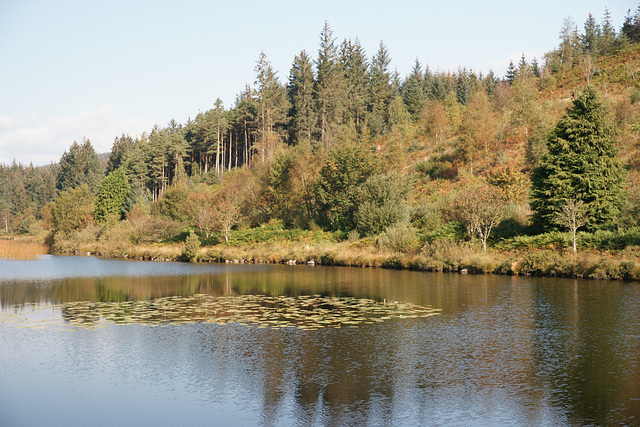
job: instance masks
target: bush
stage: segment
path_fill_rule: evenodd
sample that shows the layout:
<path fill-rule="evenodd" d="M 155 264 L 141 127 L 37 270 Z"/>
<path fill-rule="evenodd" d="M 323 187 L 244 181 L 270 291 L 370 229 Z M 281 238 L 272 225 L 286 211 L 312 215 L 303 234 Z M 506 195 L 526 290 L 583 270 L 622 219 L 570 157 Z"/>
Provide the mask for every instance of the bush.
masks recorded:
<path fill-rule="evenodd" d="M 427 243 L 422 247 L 421 254 L 424 259 L 424 265 L 426 269 L 433 270 L 458 271 L 461 267 L 476 254 L 479 248 L 469 242 L 460 242 L 444 239 L 438 239 Z"/>
<path fill-rule="evenodd" d="M 367 179 L 358 189 L 361 199 L 354 218 L 356 229 L 363 235 L 376 235 L 382 233 L 389 227 L 399 222 L 408 220 L 408 212 L 405 206 L 404 199 L 406 188 L 405 184 L 393 175 L 377 175 Z"/>
<path fill-rule="evenodd" d="M 184 250 L 181 256 L 183 260 L 191 262 L 195 260 L 198 256 L 201 244 L 199 239 L 197 235 L 192 231 L 191 231 L 185 240 L 185 245 Z"/>
<path fill-rule="evenodd" d="M 449 161 L 442 159 L 430 160 L 419 163 L 416 167 L 417 172 L 426 176 L 433 180 L 438 179 L 454 180 L 458 175 L 458 169 Z"/>
<path fill-rule="evenodd" d="M 420 242 L 417 236 L 416 231 L 412 226 L 405 222 L 401 222 L 388 228 L 386 232 L 377 240 L 379 245 L 382 249 L 398 252 L 414 252 L 418 250 L 420 246 Z"/>

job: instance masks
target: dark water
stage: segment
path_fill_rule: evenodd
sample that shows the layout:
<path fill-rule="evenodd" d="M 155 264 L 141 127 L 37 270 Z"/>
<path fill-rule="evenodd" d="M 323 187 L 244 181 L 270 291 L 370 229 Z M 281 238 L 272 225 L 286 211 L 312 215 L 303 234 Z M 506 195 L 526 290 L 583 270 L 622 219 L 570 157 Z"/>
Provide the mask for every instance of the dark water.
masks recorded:
<path fill-rule="evenodd" d="M 0 426 L 175 425 L 452 425 L 640 425 L 640 285 L 614 282 L 455 275 L 381 270 L 296 266 L 195 265 L 105 260 L 95 258 L 46 256 L 37 261 L 0 261 Z M 316 330 L 247 326 L 237 322 L 222 324 L 185 320 L 180 311 L 194 308 L 194 295 L 211 300 L 253 295 L 291 299 L 302 296 L 367 299 L 379 304 L 404 303 L 441 309 L 440 315 L 429 317 L 391 316 L 383 322 L 361 322 L 357 327 L 325 327 Z M 106 307 L 133 307 L 146 307 L 140 316 L 121 323 L 106 317 Z M 171 305 L 176 317 L 163 322 L 146 322 L 150 302 Z M 86 317 L 78 321 L 69 307 L 86 307 Z"/>

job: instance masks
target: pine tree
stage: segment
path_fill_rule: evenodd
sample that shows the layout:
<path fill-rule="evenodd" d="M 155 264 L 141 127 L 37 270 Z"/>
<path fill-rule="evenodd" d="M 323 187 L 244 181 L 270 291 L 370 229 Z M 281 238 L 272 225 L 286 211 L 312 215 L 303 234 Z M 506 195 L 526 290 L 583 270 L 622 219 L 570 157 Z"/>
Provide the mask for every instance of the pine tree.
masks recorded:
<path fill-rule="evenodd" d="M 259 149 L 263 161 L 267 158 L 271 157 L 276 146 L 284 135 L 288 119 L 287 114 L 290 106 L 286 90 L 280 83 L 277 76 L 277 72 L 273 70 L 271 63 L 267 59 L 263 51 L 256 63 L 256 87 L 255 94 L 257 99 L 258 109 L 258 115 Z"/>
<path fill-rule="evenodd" d="M 411 72 L 404 82 L 401 88 L 402 98 L 409 112 L 414 120 L 418 120 L 423 113 L 425 108 L 427 99 L 425 83 L 423 77 L 422 66 L 417 58 Z"/>
<path fill-rule="evenodd" d="M 74 188 L 83 184 L 87 184 L 91 192 L 95 193 L 100 182 L 103 176 L 103 166 L 96 152 L 88 139 L 85 139 L 81 145 L 74 141 L 67 152 L 66 150 L 60 160 L 60 165 L 56 181 L 56 187 L 60 192 Z"/>
<path fill-rule="evenodd" d="M 329 148 L 333 144 L 334 140 L 335 128 L 343 116 L 346 92 L 344 86 L 344 70 L 338 60 L 338 53 L 332 30 L 326 21 L 320 36 L 321 41 L 316 64 L 316 81 L 314 93 L 316 101 L 318 117 L 318 124 L 321 142 L 325 148 Z"/>
<path fill-rule="evenodd" d="M 531 65 L 531 72 L 534 77 L 541 77 L 541 73 L 538 61 L 537 62 L 537 58 L 534 58 Z"/>
<path fill-rule="evenodd" d="M 601 34 L 601 30 L 599 25 L 591 13 L 589 13 L 588 17 L 584 25 L 584 33 L 580 37 L 580 44 L 583 52 L 592 55 L 598 55 L 597 46 L 599 45 Z"/>
<path fill-rule="evenodd" d="M 129 135 L 124 133 L 119 137 L 115 137 L 111 152 L 108 157 L 106 171 L 107 174 L 115 170 L 123 164 L 124 164 L 131 152 L 137 144 L 137 141 Z"/>
<path fill-rule="evenodd" d="M 635 43 L 640 42 L 640 5 L 634 15 L 631 15 L 631 10 L 629 10 L 626 17 L 621 30 L 621 34 L 626 37 L 629 42 Z"/>
<path fill-rule="evenodd" d="M 369 89 L 368 118 L 367 123 L 369 128 L 375 134 L 381 134 L 386 132 L 387 128 L 387 108 L 394 95 L 394 91 L 392 85 L 392 77 L 389 68 L 391 60 L 389 53 L 385 45 L 381 42 L 378 52 L 372 59 L 369 69 Z"/>
<path fill-rule="evenodd" d="M 512 84 L 514 80 L 517 75 L 517 72 L 514 64 L 512 60 L 510 60 L 505 76 L 505 81 L 506 81 L 510 84 Z"/>
<path fill-rule="evenodd" d="M 355 128 L 360 131 L 365 117 L 367 104 L 367 77 L 368 61 L 364 50 L 357 38 L 354 42 L 345 39 L 340 48 L 340 61 L 344 74 L 344 84 L 346 92 L 344 118 L 343 123 L 355 125 Z"/>
<path fill-rule="evenodd" d="M 524 53 L 522 53 L 521 58 L 518 65 L 517 74 L 519 76 L 528 75 L 530 72 L 530 68 Z"/>
<path fill-rule="evenodd" d="M 584 203 L 589 213 L 588 228 L 593 229 L 598 226 L 613 221 L 620 209 L 622 199 L 623 171 L 617 152 L 611 129 L 606 119 L 606 110 L 600 95 L 592 86 L 587 86 L 585 90 L 576 97 L 572 107 L 559 122 L 547 141 L 548 151 L 543 157 L 539 166 L 534 172 L 532 180 L 532 198 L 531 205 L 535 212 L 535 221 L 545 229 L 558 227 L 556 218 L 562 207 L 571 199 Z"/>
<path fill-rule="evenodd" d="M 313 92 L 314 78 L 313 67 L 310 58 L 304 49 L 300 54 L 295 56 L 289 76 L 289 82 L 287 88 L 291 106 L 290 115 L 292 121 L 291 134 L 293 143 L 297 143 L 304 140 L 310 142 L 315 131 L 317 118 L 314 106 Z"/>
<path fill-rule="evenodd" d="M 613 25 L 610 11 L 606 7 L 601 27 L 601 35 L 598 46 L 598 51 L 602 54 L 608 54 L 612 52 L 615 46 L 616 40 L 616 31 Z"/>

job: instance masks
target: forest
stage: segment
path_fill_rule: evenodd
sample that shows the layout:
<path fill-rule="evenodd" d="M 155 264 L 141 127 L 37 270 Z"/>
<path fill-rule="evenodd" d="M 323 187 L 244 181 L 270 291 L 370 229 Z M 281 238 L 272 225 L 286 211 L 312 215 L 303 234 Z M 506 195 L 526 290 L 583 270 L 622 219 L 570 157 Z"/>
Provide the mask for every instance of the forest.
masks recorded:
<path fill-rule="evenodd" d="M 14 163 L 0 165 L 0 233 L 8 236 L 45 242 L 54 253 L 77 253 L 145 259 L 170 259 L 245 262 L 300 262 L 377 267 L 622 279 L 640 279 L 640 7 L 628 13 L 621 28 L 615 29 L 607 9 L 600 20 L 590 14 L 580 27 L 568 17 L 559 32 L 559 45 L 541 57 L 511 62 L 504 77 L 461 68 L 454 71 L 431 70 L 416 60 L 410 73 L 404 77 L 390 69 L 391 55 L 382 41 L 377 52 L 369 57 L 357 38 L 338 40 L 327 22 L 321 30 L 316 58 L 304 50 L 294 57 L 286 81 L 281 80 L 264 52 L 256 59 L 254 83 L 242 89 L 229 109 L 218 98 L 210 109 L 183 123 L 172 122 L 136 137 L 125 134 L 115 137 L 111 153 L 97 154 L 89 139 L 74 141 L 56 164 L 38 167 Z"/>

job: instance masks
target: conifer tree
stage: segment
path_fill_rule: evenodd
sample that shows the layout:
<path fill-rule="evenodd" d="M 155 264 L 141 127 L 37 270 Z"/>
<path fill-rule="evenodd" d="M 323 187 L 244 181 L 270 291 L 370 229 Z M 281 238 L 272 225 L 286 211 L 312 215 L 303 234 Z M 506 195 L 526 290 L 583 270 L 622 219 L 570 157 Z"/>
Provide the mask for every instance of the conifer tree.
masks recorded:
<path fill-rule="evenodd" d="M 122 168 L 118 168 L 107 175 L 100 184 L 96 198 L 94 217 L 98 222 L 105 222 L 110 216 L 114 216 L 120 220 L 124 215 L 124 207 L 126 203 L 130 187 L 126 176 Z"/>
<path fill-rule="evenodd" d="M 385 45 L 381 42 L 378 52 L 372 59 L 369 69 L 369 88 L 368 127 L 376 134 L 381 134 L 386 132 L 387 108 L 393 98 L 394 92 L 392 85 L 392 77 L 389 68 L 391 60 L 389 53 Z"/>
<path fill-rule="evenodd" d="M 607 54 L 611 53 L 615 46 L 616 40 L 616 31 L 613 25 L 610 11 L 605 8 L 604 16 L 601 27 L 601 35 L 598 46 L 598 51 L 602 54 Z"/>
<path fill-rule="evenodd" d="M 522 53 L 521 58 L 519 62 L 517 71 L 517 75 L 521 76 L 524 75 L 528 75 L 529 73 L 530 68 L 524 53 Z"/>
<path fill-rule="evenodd" d="M 606 110 L 600 95 L 592 86 L 588 86 L 575 99 L 572 107 L 564 116 L 550 135 L 547 143 L 548 151 L 543 157 L 539 166 L 534 172 L 532 180 L 532 198 L 531 205 L 535 213 L 534 220 L 544 228 L 558 228 L 557 215 L 569 199 L 580 201 L 586 205 L 589 215 L 587 227 L 591 229 L 614 220 L 620 209 L 622 198 L 623 170 L 617 152 L 611 129 L 606 118 Z"/>
<path fill-rule="evenodd" d="M 262 52 L 257 62 L 256 69 L 256 96 L 258 104 L 258 119 L 259 144 L 262 160 L 272 155 L 275 147 L 279 142 L 284 132 L 285 126 L 288 121 L 287 113 L 290 105 L 287 96 L 286 90 L 280 83 L 277 77 L 277 72 L 273 70 L 271 63 L 267 60 L 266 55 Z"/>
<path fill-rule="evenodd" d="M 621 30 L 621 34 L 629 41 L 633 43 L 640 42 L 640 6 L 639 6 L 634 15 L 631 15 L 631 10 L 629 10 L 626 17 Z"/>
<path fill-rule="evenodd" d="M 338 60 L 338 53 L 332 30 L 326 21 L 320 36 L 321 41 L 316 64 L 316 83 L 314 92 L 316 101 L 318 117 L 318 124 L 321 142 L 325 148 L 329 148 L 333 143 L 335 128 L 340 119 L 343 115 L 345 91 L 344 88 L 344 74 L 343 69 Z"/>
<path fill-rule="evenodd" d="M 505 76 L 505 80 L 510 84 L 512 84 L 514 80 L 517 75 L 517 72 L 514 64 L 512 60 L 510 60 Z"/>
<path fill-rule="evenodd" d="M 56 187 L 60 192 L 74 188 L 83 184 L 87 184 L 91 192 L 95 193 L 100 182 L 103 176 L 103 166 L 89 139 L 84 139 L 81 145 L 74 141 L 68 150 L 63 155 L 60 160 L 60 164 L 56 181 Z"/>
<path fill-rule="evenodd" d="M 367 76 L 368 62 L 365 52 L 357 38 L 354 42 L 345 39 L 341 45 L 340 50 L 340 61 L 344 74 L 344 82 L 346 94 L 345 116 L 343 122 L 347 124 L 353 124 L 358 131 L 361 129 L 366 112 L 367 100 Z"/>
<path fill-rule="evenodd" d="M 291 106 L 290 115 L 292 122 L 291 132 L 292 140 L 295 144 L 301 141 L 311 141 L 313 135 L 315 131 L 317 118 L 314 106 L 313 92 L 314 80 L 313 66 L 307 53 L 303 50 L 300 54 L 295 56 L 289 75 L 289 82 L 287 88 Z"/>
<path fill-rule="evenodd" d="M 115 170 L 119 167 L 124 164 L 131 152 L 137 144 L 137 141 L 133 139 L 130 135 L 124 133 L 119 137 L 115 137 L 112 149 L 108 157 L 106 171 L 107 174 Z"/>
<path fill-rule="evenodd" d="M 599 45 L 601 34 L 601 30 L 599 25 L 591 13 L 589 13 L 588 17 L 584 25 L 584 33 L 580 37 L 580 42 L 583 52 L 588 54 L 595 55 L 597 54 L 597 46 Z"/>
<path fill-rule="evenodd" d="M 403 84 L 401 90 L 403 100 L 409 112 L 414 120 L 418 120 L 424 111 L 427 99 L 425 83 L 422 70 L 422 66 L 417 58 L 411 72 Z"/>

